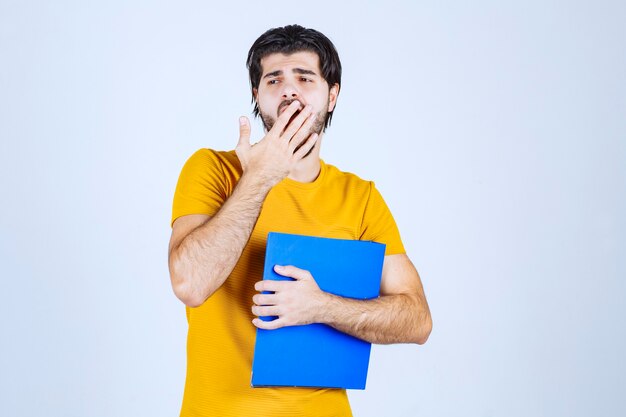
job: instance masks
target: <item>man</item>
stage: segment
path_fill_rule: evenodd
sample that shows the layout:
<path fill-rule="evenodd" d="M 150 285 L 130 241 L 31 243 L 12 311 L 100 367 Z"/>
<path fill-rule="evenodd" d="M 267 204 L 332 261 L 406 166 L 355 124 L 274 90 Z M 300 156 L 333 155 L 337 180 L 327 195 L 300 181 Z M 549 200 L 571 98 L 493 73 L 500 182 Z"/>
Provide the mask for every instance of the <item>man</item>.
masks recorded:
<path fill-rule="evenodd" d="M 324 163 L 319 156 L 323 133 L 330 123 L 340 89 L 341 65 L 336 50 L 328 38 L 314 30 L 292 25 L 267 31 L 251 46 L 247 61 L 256 115 L 261 115 L 266 134 L 256 145 L 250 145 L 250 123 L 246 117 L 240 118 L 240 136 L 235 151 L 221 152 L 203 149 L 191 156 L 181 172 L 174 199 L 169 259 L 171 282 L 176 296 L 185 303 L 189 326 L 187 375 L 181 416 L 351 416 L 346 390 L 297 388 L 251 388 L 250 381 L 256 327 L 266 329 L 313 323 L 324 323 L 351 335 L 373 343 L 425 343 L 431 331 L 432 321 L 418 273 L 405 253 L 397 227 L 385 203 L 373 184 Z M 294 281 L 262 281 L 266 237 L 269 231 L 337 238 L 371 240 L 387 244 L 379 298 L 365 301 L 341 298 L 321 291 L 310 273 L 293 265 L 276 266 L 274 271 Z M 258 316 L 279 316 L 275 321 L 261 321 Z"/>

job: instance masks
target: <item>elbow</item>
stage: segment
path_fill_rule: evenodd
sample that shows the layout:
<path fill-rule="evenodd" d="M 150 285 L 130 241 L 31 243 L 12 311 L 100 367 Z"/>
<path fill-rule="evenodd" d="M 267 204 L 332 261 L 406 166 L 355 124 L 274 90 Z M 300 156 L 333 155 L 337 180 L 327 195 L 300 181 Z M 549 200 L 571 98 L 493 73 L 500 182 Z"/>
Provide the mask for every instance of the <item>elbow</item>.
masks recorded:
<path fill-rule="evenodd" d="M 182 271 L 177 266 L 175 262 L 170 262 L 170 278 L 173 291 L 177 298 L 187 306 L 193 308 L 201 306 L 205 302 L 208 297 L 201 294 L 193 285 L 188 272 Z"/>
<path fill-rule="evenodd" d="M 424 345 L 428 339 L 432 330 L 432 319 L 429 314 L 427 320 L 418 328 L 416 332 L 416 336 L 414 342 L 419 345 Z"/>
<path fill-rule="evenodd" d="M 173 291 L 177 298 L 187 306 L 193 308 L 201 306 L 205 302 L 206 298 L 203 298 L 194 293 L 190 287 L 189 283 L 183 280 L 177 279 L 172 275 L 172 287 Z"/>
<path fill-rule="evenodd" d="M 174 289 L 174 292 L 178 299 L 182 302 L 188 307 L 193 308 L 200 307 L 206 300 L 206 299 L 199 297 L 193 295 L 188 292 L 190 291 L 178 290 Z"/>
<path fill-rule="evenodd" d="M 179 298 L 187 307 L 192 308 L 200 307 L 204 302 L 205 301 L 201 301 L 198 299 L 185 299 Z"/>
<path fill-rule="evenodd" d="M 404 343 L 414 343 L 420 345 L 426 344 L 432 330 L 432 318 L 430 312 L 430 310 L 425 302 L 421 302 L 415 297 L 408 296 L 412 302 L 410 320 L 407 327 L 407 339 Z"/>

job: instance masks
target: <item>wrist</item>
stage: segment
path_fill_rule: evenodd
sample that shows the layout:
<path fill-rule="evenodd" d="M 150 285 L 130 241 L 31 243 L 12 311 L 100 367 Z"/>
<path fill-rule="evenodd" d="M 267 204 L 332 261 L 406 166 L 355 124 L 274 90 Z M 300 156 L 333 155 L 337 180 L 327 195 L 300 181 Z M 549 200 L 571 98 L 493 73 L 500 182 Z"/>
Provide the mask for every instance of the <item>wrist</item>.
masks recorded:
<path fill-rule="evenodd" d="M 255 174 L 254 172 L 244 171 L 239 181 L 239 185 L 243 188 L 250 189 L 256 194 L 265 196 L 270 191 L 272 187 L 280 181 Z"/>
<path fill-rule="evenodd" d="M 317 305 L 315 310 L 316 312 L 314 322 L 319 323 L 326 324 L 330 324 L 333 320 L 333 313 L 335 305 L 338 301 L 339 297 L 327 292 L 321 291 L 318 305 Z"/>

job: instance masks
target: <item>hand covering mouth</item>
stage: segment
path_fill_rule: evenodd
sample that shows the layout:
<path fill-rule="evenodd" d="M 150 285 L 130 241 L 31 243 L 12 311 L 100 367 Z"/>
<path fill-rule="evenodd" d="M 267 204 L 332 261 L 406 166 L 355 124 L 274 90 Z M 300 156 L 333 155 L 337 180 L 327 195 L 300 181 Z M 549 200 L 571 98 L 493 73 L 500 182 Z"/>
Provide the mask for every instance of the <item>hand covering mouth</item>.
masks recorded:
<path fill-rule="evenodd" d="M 300 113 L 300 112 L 304 107 L 304 105 L 297 99 L 293 99 L 289 100 L 282 101 L 277 110 L 277 117 L 279 117 L 282 113 L 292 102 L 297 101 L 300 103 L 300 107 L 296 111 L 290 120 L 290 123 L 296 115 Z"/>

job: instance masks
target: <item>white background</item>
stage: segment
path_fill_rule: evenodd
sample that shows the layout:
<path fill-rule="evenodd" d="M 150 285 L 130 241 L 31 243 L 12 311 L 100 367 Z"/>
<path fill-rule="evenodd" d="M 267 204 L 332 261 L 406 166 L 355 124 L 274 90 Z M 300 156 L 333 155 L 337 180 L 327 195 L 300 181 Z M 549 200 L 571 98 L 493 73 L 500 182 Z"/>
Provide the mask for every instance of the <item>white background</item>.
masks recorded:
<path fill-rule="evenodd" d="M 182 164 L 198 148 L 232 149 L 238 137 L 237 118 L 252 113 L 245 60 L 249 46 L 267 28 L 297 23 L 326 33 L 338 47 L 344 68 L 342 88 L 333 123 L 324 140 L 323 159 L 376 182 L 397 220 L 409 255 L 420 271 L 434 320 L 434 329 L 426 345 L 374 346 L 366 391 L 349 392 L 355 416 L 614 416 L 626 414 L 626 325 L 626 260 L 626 6 L 621 1 L 427 2 L 245 2 L 0 1 L 0 416 L 177 416 L 184 386 L 186 323 L 183 306 L 171 292 L 166 259 L 172 196 Z M 261 124 L 254 122 L 255 139 L 261 138 Z"/>

